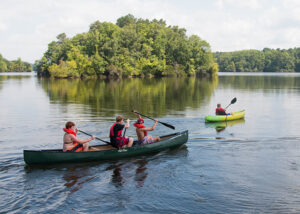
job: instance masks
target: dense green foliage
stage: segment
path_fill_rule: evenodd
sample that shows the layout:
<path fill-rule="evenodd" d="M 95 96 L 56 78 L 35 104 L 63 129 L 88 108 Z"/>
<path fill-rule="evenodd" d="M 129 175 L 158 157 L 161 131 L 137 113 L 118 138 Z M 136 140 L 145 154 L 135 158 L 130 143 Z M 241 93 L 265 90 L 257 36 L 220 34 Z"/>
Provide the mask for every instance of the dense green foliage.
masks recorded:
<path fill-rule="evenodd" d="M 19 58 L 16 60 L 11 61 L 4 59 L 0 53 L 0 72 L 30 72 L 32 71 L 32 67 L 30 63 L 24 62 Z"/>
<path fill-rule="evenodd" d="M 173 75 L 210 75 L 214 74 L 218 71 L 218 67 L 215 62 L 208 43 L 195 35 L 188 37 L 185 29 L 174 26 L 166 26 L 165 20 L 150 20 L 137 19 L 131 15 L 127 15 L 118 19 L 116 24 L 97 21 L 90 25 L 89 32 L 78 34 L 72 38 L 67 38 L 65 33 L 58 35 L 57 40 L 50 43 L 47 50 L 42 58 L 35 63 L 35 68 L 41 76 L 47 76 L 64 78 L 68 77 L 105 76 L 135 76 L 152 75 L 156 76 Z"/>
<path fill-rule="evenodd" d="M 300 72 L 300 48 L 288 49 L 289 50 L 277 49 L 272 49 L 266 48 L 262 51 L 254 50 L 247 50 L 231 52 L 218 52 L 214 55 L 216 55 L 218 65 L 221 72 Z"/>

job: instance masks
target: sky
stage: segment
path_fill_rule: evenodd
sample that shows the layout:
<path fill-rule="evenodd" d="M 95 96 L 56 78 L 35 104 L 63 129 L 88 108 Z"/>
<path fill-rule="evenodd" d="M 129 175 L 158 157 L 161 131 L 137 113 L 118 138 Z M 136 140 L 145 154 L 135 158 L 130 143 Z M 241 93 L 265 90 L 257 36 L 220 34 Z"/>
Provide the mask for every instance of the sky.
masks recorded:
<path fill-rule="evenodd" d="M 163 19 L 169 25 L 187 29 L 187 36 L 195 34 L 210 44 L 212 51 L 232 51 L 248 49 L 254 49 L 261 50 L 266 47 L 284 49 L 300 47 L 300 0 L 181 0 L 65 0 L 0 0 L 0 55 L 9 60 L 14 60 L 20 57 L 24 61 L 32 63 L 42 57 L 51 41 L 56 41 L 56 36 L 61 33 L 66 33 L 68 37 L 72 37 L 79 33 L 88 32 L 90 24 L 96 21 L 116 23 L 117 19 L 131 13 L 135 18 L 151 19 Z"/>

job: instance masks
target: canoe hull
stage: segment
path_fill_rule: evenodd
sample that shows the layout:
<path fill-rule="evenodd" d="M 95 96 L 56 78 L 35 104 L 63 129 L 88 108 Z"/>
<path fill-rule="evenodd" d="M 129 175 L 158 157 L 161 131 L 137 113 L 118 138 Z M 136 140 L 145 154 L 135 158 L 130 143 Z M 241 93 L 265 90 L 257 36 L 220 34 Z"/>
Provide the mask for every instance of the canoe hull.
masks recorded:
<path fill-rule="evenodd" d="M 245 114 L 245 110 L 241 110 L 243 111 L 234 112 L 230 115 L 209 115 L 205 117 L 205 122 L 212 122 L 229 121 L 236 120 L 244 118 Z"/>
<path fill-rule="evenodd" d="M 188 138 L 188 131 L 186 131 L 175 133 L 168 138 L 164 140 L 150 144 L 123 149 L 111 149 L 98 151 L 80 152 L 73 152 L 75 153 L 67 152 L 62 152 L 62 150 L 24 150 L 23 153 L 25 163 L 29 165 L 34 164 L 45 164 L 62 163 L 85 162 L 107 160 L 111 160 L 118 159 L 135 156 L 142 155 L 154 152 L 158 152 L 170 148 L 177 147 L 187 142 Z"/>

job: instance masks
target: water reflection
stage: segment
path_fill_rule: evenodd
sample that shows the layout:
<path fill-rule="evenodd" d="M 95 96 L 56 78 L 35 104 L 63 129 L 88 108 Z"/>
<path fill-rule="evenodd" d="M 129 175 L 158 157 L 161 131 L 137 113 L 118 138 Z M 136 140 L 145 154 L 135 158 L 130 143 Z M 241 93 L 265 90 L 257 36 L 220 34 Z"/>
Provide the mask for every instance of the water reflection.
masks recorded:
<path fill-rule="evenodd" d="M 123 112 L 129 112 L 135 108 L 142 112 L 148 112 L 155 117 L 165 115 L 171 110 L 181 111 L 188 107 L 197 109 L 212 96 L 214 89 L 217 87 L 218 79 L 181 78 L 163 78 L 141 79 L 134 78 L 130 79 L 107 80 L 91 79 L 87 80 L 71 79 L 54 80 L 46 79 L 39 80 L 39 83 L 47 93 L 52 102 L 64 104 L 73 103 L 85 104 L 91 107 L 94 113 L 101 114 L 105 114 L 102 116 L 110 116 L 121 110 Z"/>
<path fill-rule="evenodd" d="M 237 119 L 239 120 L 226 121 L 210 123 L 205 123 L 205 126 L 209 128 L 215 128 L 216 132 L 218 133 L 223 131 L 229 126 L 233 126 L 239 124 L 244 124 L 245 122 L 245 120 L 243 119 Z"/>
<path fill-rule="evenodd" d="M 135 171 L 135 177 L 134 179 L 137 183 L 136 187 L 138 188 L 143 187 L 145 180 L 146 179 L 148 174 L 146 164 L 147 166 L 148 160 L 146 159 L 139 159 L 135 161 L 134 160 L 133 164 L 138 166 L 137 167 Z M 121 187 L 123 186 L 125 182 L 122 175 L 122 169 L 126 168 L 125 162 L 121 162 L 123 163 L 115 163 L 111 165 L 106 168 L 106 171 L 112 170 L 112 174 L 111 179 L 112 184 L 116 187 Z"/>
<path fill-rule="evenodd" d="M 146 166 L 148 162 L 146 159 L 141 159 L 143 160 L 138 160 L 137 162 L 138 166 L 136 170 L 135 179 L 136 182 L 137 180 L 137 187 L 140 188 L 138 187 L 143 187 L 145 180 L 146 179 L 148 174 L 147 172 L 147 168 Z"/>
<path fill-rule="evenodd" d="M 63 176 L 63 179 L 67 182 L 63 185 L 68 188 L 72 188 L 69 193 L 73 193 L 77 191 L 82 188 L 84 183 L 89 181 L 94 177 L 89 177 L 88 176 L 90 173 L 89 167 L 86 167 L 82 168 L 67 168 Z M 81 179 L 84 178 L 86 179 L 82 179 L 84 180 Z"/>
<path fill-rule="evenodd" d="M 123 163 L 116 163 L 118 164 L 113 164 L 107 167 L 106 170 L 106 171 L 113 170 L 112 175 L 111 181 L 113 185 L 114 184 L 116 187 L 120 187 L 123 186 L 123 179 L 121 173 L 121 166 L 125 164 Z"/>
<path fill-rule="evenodd" d="M 65 186 L 70 193 L 73 193 L 81 189 L 85 183 L 93 179 L 95 177 L 91 175 L 94 173 L 92 172 L 91 172 L 90 168 L 97 165 L 98 163 L 96 162 L 94 163 L 79 163 L 73 164 L 67 163 L 63 164 L 37 165 L 25 165 L 25 168 L 24 166 L 26 180 L 28 180 L 28 183 L 32 183 L 33 180 L 45 179 L 45 177 L 50 176 L 52 176 L 58 173 L 62 175 L 63 182 L 64 180 L 63 186 Z M 40 177 L 36 177 L 37 175 L 39 176 L 40 174 Z M 39 173 L 42 172 L 44 173 Z"/>
<path fill-rule="evenodd" d="M 17 80 L 19 85 L 21 85 L 23 79 L 28 79 L 32 77 L 31 75 L 11 75 L 0 73 L 0 90 L 2 90 L 3 84 L 9 80 Z"/>
<path fill-rule="evenodd" d="M 288 89 L 299 88 L 300 86 L 300 75 L 285 75 L 283 76 L 277 75 L 271 76 L 273 75 L 267 75 L 263 76 L 257 75 L 251 75 L 247 76 L 241 75 L 242 76 L 237 75 L 237 76 L 226 75 L 224 76 L 219 76 L 220 84 L 221 87 L 225 87 L 243 89 L 253 90 L 262 89 Z"/>

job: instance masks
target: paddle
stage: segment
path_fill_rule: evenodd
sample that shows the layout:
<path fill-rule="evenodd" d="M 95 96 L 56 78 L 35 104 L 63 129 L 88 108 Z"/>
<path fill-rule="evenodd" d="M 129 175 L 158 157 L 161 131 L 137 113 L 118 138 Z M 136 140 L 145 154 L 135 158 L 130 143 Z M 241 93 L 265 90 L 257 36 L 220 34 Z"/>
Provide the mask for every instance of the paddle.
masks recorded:
<path fill-rule="evenodd" d="M 169 128 L 174 129 L 175 129 L 175 127 L 167 123 L 162 122 L 158 121 L 157 122 Z M 142 114 L 133 110 L 132 111 L 132 112 L 138 114 L 147 118 L 155 121 L 156 120 L 148 116 Z"/>
<path fill-rule="evenodd" d="M 232 104 L 234 104 L 237 100 L 236 96 L 235 98 L 232 99 L 230 104 L 224 109 L 226 109 Z"/>
<path fill-rule="evenodd" d="M 101 139 L 97 137 L 94 138 L 96 139 L 106 143 L 110 145 L 111 143 L 107 141 Z M 94 136 L 81 130 L 77 130 L 80 132 L 89 136 Z"/>

